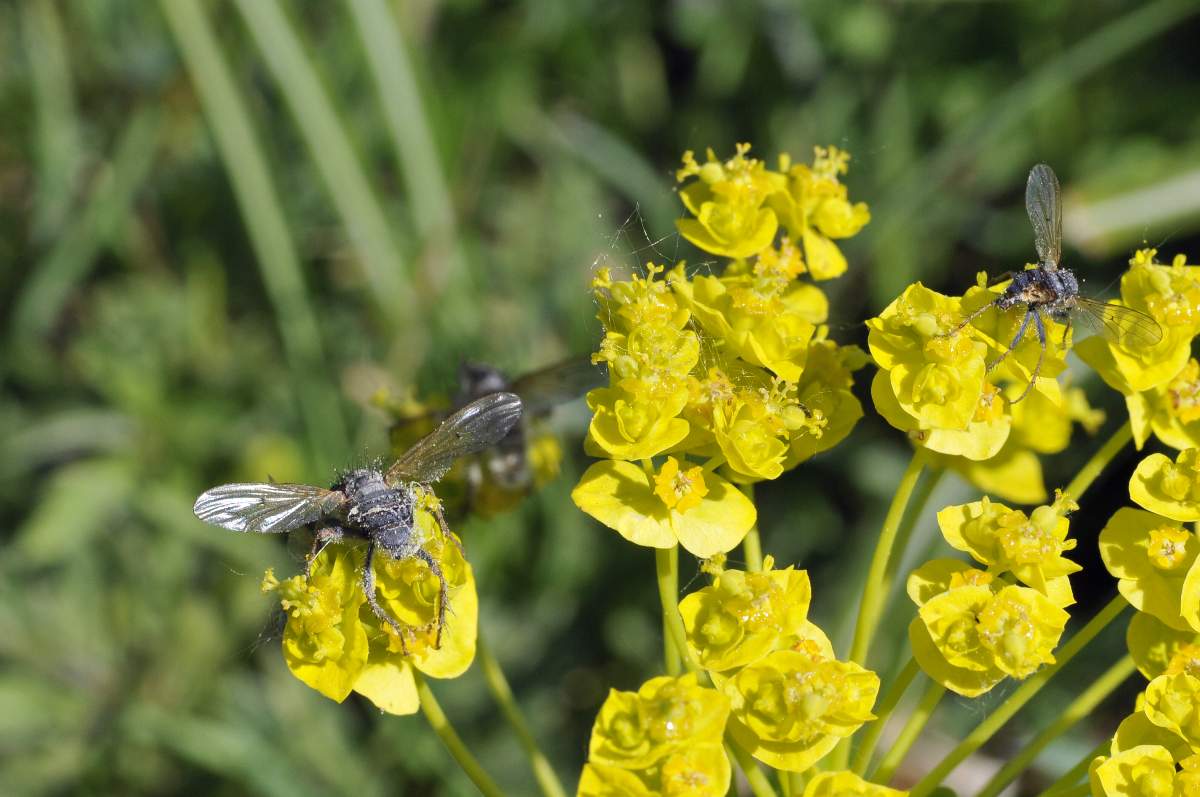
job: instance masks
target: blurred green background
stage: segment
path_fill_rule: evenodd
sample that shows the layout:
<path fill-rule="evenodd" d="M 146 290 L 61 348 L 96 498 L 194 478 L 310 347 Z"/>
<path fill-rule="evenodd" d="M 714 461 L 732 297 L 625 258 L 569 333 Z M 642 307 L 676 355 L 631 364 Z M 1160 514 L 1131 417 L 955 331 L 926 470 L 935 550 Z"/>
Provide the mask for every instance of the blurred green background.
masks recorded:
<path fill-rule="evenodd" d="M 728 154 L 744 140 L 764 159 L 832 143 L 851 151 L 850 197 L 870 203 L 875 220 L 847 246 L 852 271 L 830 286 L 836 339 L 865 342 L 863 324 L 911 280 L 961 292 L 979 270 L 1006 271 L 1033 256 L 1021 195 L 1030 164 L 1051 162 L 1066 187 L 1068 258 L 1096 293 L 1112 283 L 1135 246 L 1160 244 L 1161 257 L 1200 249 L 1200 5 L 1189 0 L 1000 2 L 676 2 L 293 0 L 17 0 L 0 5 L 0 512 L 0 794 L 472 794 L 421 718 L 384 717 L 356 697 L 339 706 L 309 690 L 285 671 L 258 586 L 263 569 L 294 570 L 280 540 L 223 533 L 192 518 L 191 500 L 207 486 L 236 479 L 329 482 L 336 470 L 386 453 L 386 420 L 366 400 L 376 389 L 446 391 L 463 357 L 519 372 L 592 349 L 600 334 L 587 284 L 598 263 L 631 269 L 649 259 L 707 262 L 674 236 L 673 172 L 684 148 Z M 588 521 L 569 501 L 587 411 L 577 402 L 555 416 L 569 454 L 562 479 L 512 513 L 461 527 L 481 591 L 482 625 L 551 759 L 572 789 L 595 712 L 609 687 L 631 689 L 656 672 L 661 651 L 652 557 Z M 844 642 L 873 536 L 908 454 L 902 439 L 869 413 L 848 442 L 760 491 L 765 550 L 812 570 L 815 618 Z M 512 794 L 532 793 L 533 779 L 475 670 L 435 689 L 470 746 Z M 1113 590 L 1095 560 L 1094 531 L 1121 498 L 1126 472 L 1111 474 L 1073 524 L 1092 577 L 1077 587 L 1085 617 Z M 1001 758 L 1120 650 L 1119 628 L 987 749 Z M 1104 715 L 1050 751 L 1042 765 L 1052 775 L 1100 740 L 1132 700 L 1132 685 Z M 1066 480 L 1098 442 L 1084 440 L 1047 466 L 1052 485 Z M 980 705 L 949 701 L 940 719 L 949 734 L 980 719 Z M 974 495 L 962 482 L 945 479 L 933 505 Z M 1115 419 L 1122 405 L 1079 376 Z M 911 610 L 897 601 L 897 629 Z"/>

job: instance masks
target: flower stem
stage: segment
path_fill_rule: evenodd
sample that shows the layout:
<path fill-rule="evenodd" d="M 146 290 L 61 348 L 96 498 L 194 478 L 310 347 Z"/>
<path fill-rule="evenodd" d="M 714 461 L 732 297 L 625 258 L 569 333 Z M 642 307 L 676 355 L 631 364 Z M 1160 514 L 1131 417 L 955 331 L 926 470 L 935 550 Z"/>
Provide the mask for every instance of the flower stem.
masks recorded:
<path fill-rule="evenodd" d="M 901 730 L 898 736 L 871 777 L 874 782 L 885 784 L 889 782 L 911 747 L 927 723 L 946 691 L 945 687 L 932 680 Z"/>
<path fill-rule="evenodd" d="M 1089 783 L 1084 783 L 1066 789 L 1057 793 L 1056 797 L 1085 797 L 1091 793 L 1091 787 Z"/>
<path fill-rule="evenodd" d="M 544 797 L 565 797 L 565 792 L 547 758 L 538 745 L 513 695 L 508 682 L 498 662 L 480 634 L 477 640 L 477 656 L 490 691 L 515 733 L 529 760 L 534 777 Z"/>
<path fill-rule="evenodd" d="M 753 757 L 737 744 L 732 738 L 726 735 L 726 752 L 734 759 L 745 775 L 755 797 L 778 797 L 765 774 L 759 767 Z"/>
<path fill-rule="evenodd" d="M 1046 746 L 1081 719 L 1089 715 L 1096 705 L 1123 683 L 1136 670 L 1131 656 L 1126 655 L 1101 676 L 1077 698 L 1044 730 L 998 771 L 976 797 L 995 797 L 1018 775 L 1026 769 Z"/>
<path fill-rule="evenodd" d="M 671 676 L 678 676 L 681 671 L 681 657 L 686 655 L 686 638 L 678 608 L 678 545 L 670 548 L 655 549 L 657 584 L 661 602 L 664 643 L 665 672 Z"/>
<path fill-rule="evenodd" d="M 758 572 L 762 571 L 763 558 L 757 520 L 745 536 L 742 543 L 747 572 Z M 754 500 L 754 484 L 748 484 L 738 487 L 753 504 Z"/>
<path fill-rule="evenodd" d="M 413 672 L 421 708 L 433 730 L 441 740 L 448 751 L 482 794 L 486 797 L 504 797 L 504 793 L 485 771 L 466 747 L 443 712 L 438 702 L 422 676 L 414 667 Z"/>
<path fill-rule="evenodd" d="M 917 524 L 929 499 L 945 472 L 944 468 L 932 468 L 925 479 L 920 482 L 908 509 L 904 516 L 897 534 L 893 547 L 897 554 L 889 558 L 880 592 L 885 597 L 889 595 L 897 571 L 903 559 L 903 554 L 907 547 Z"/>
<path fill-rule="evenodd" d="M 898 704 L 901 698 L 920 670 L 915 660 L 911 657 L 907 664 L 889 687 L 881 701 L 877 713 L 877 718 L 866 726 L 862 739 L 854 757 L 852 768 L 853 772 L 861 776 L 866 770 L 882 732 L 891 714 Z"/>
<path fill-rule="evenodd" d="M 1112 621 L 1121 614 L 1128 604 L 1122 596 L 1117 595 L 1083 628 L 1068 641 L 1056 654 L 1056 661 L 1036 673 L 1028 679 L 945 757 L 942 761 L 910 790 L 910 797 L 927 797 L 955 767 L 987 741 L 1064 666 L 1089 642 Z"/>
<path fill-rule="evenodd" d="M 1087 774 L 1092 760 L 1098 756 L 1106 754 L 1110 748 L 1112 742 L 1111 738 L 1105 738 L 1099 743 L 1049 787 L 1040 793 L 1037 797 L 1058 797 L 1063 792 L 1073 787 L 1083 777 Z"/>
<path fill-rule="evenodd" d="M 1130 421 L 1126 421 L 1104 444 L 1081 469 L 1064 491 L 1073 499 L 1078 501 L 1104 469 L 1121 451 L 1132 439 L 1132 430 Z"/>
<path fill-rule="evenodd" d="M 866 667 L 871 641 L 878 624 L 886 594 L 881 588 L 905 510 L 924 465 L 925 459 L 923 449 L 917 448 L 914 453 L 902 477 L 885 519 L 869 569 L 863 596 L 860 605 L 849 659 Z"/>

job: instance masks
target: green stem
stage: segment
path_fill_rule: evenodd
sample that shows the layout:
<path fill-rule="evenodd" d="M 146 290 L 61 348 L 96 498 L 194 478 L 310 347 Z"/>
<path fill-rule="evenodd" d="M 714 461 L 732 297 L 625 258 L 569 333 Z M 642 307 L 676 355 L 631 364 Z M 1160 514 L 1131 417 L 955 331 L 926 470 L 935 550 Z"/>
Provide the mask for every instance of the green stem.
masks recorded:
<path fill-rule="evenodd" d="M 931 682 L 924 693 L 877 769 L 871 778 L 874 782 L 885 784 L 889 782 L 911 747 L 929 720 L 946 690 L 940 683 Z"/>
<path fill-rule="evenodd" d="M 890 595 L 896 573 L 900 566 L 916 525 L 923 513 L 925 507 L 945 472 L 944 468 L 931 469 L 927 476 L 919 485 L 898 530 L 893 547 L 897 554 L 889 558 L 880 592 L 885 598 Z"/>
<path fill-rule="evenodd" d="M 1104 469 L 1113 459 L 1132 439 L 1132 430 L 1130 421 L 1126 421 L 1104 444 L 1081 469 L 1064 491 L 1073 499 L 1078 501 Z"/>
<path fill-rule="evenodd" d="M 791 773 L 785 770 L 779 770 L 777 773 L 780 784 L 780 791 L 783 797 L 791 797 L 795 794 L 792 781 Z"/>
<path fill-rule="evenodd" d="M 923 449 L 918 448 L 914 452 L 901 480 L 887 513 L 869 569 L 862 600 L 860 605 L 849 659 L 866 667 L 871 641 L 878 624 L 886 593 L 881 589 L 904 513 L 924 466 L 925 459 Z"/>
<path fill-rule="evenodd" d="M 745 775 L 755 797 L 778 797 L 765 774 L 759 767 L 753 757 L 727 735 L 726 740 L 726 751 L 742 770 Z"/>
<path fill-rule="evenodd" d="M 1109 751 L 1112 741 L 1110 737 L 1101 741 L 1072 767 L 1050 786 L 1038 795 L 1038 797 L 1058 797 L 1061 793 L 1074 786 L 1082 777 L 1086 776 L 1090 768 L 1091 763 L 1097 756 L 1104 755 Z"/>
<path fill-rule="evenodd" d="M 888 566 L 908 501 L 925 466 L 925 449 L 916 449 L 902 477 L 880 531 L 880 539 L 875 547 L 875 556 L 871 558 L 871 566 L 866 575 L 866 586 L 863 592 L 863 602 L 858 605 L 858 621 L 854 626 L 854 641 L 850 649 L 850 659 L 866 667 L 866 656 L 870 653 L 871 639 L 880 620 L 884 599 L 888 598 L 881 588 Z"/>
<path fill-rule="evenodd" d="M 1080 720 L 1089 715 L 1094 708 L 1134 672 L 1135 666 L 1131 657 L 1126 655 L 1101 676 L 1086 690 L 1075 699 L 1055 720 L 1032 741 L 1024 745 L 1020 752 L 1005 764 L 980 791 L 977 797 L 995 797 L 1018 775 L 1026 769 L 1046 746 Z"/>
<path fill-rule="evenodd" d="M 413 669 L 413 673 L 420 702 L 420 706 L 430 725 L 443 743 L 447 750 L 479 790 L 486 797 L 504 797 L 504 793 L 485 771 L 466 747 L 450 723 L 432 692 L 419 672 Z"/>
<path fill-rule="evenodd" d="M 877 718 L 866 726 L 862 739 L 853 759 L 852 771 L 861 776 L 865 773 L 882 732 L 889 718 L 907 689 L 920 671 L 919 664 L 911 657 L 907 664 L 889 687 L 881 701 L 877 713 Z"/>
<path fill-rule="evenodd" d="M 519 706 L 516 702 L 508 682 L 501 668 L 481 634 L 477 639 L 476 653 L 490 691 L 515 733 L 528 758 L 536 781 L 545 797 L 566 797 L 565 792 L 547 758 L 538 745 Z"/>
<path fill-rule="evenodd" d="M 1117 595 L 1082 629 L 1069 640 L 1056 655 L 1056 661 L 1036 673 L 1028 679 L 945 757 L 942 761 L 910 790 L 910 797 L 927 797 L 955 767 L 987 741 L 1064 666 L 1071 661 L 1078 652 L 1112 621 L 1121 614 L 1128 604 L 1122 596 Z"/>
<path fill-rule="evenodd" d="M 657 583 L 661 603 L 664 643 L 665 672 L 671 676 L 678 676 L 681 671 L 681 658 L 686 650 L 685 634 L 678 610 L 678 546 L 664 549 L 655 549 Z M 676 622 L 679 626 L 678 632 L 673 626 Z"/>
<path fill-rule="evenodd" d="M 747 572 L 761 572 L 763 563 L 763 558 L 757 520 L 743 539 L 743 549 Z M 748 484 L 738 487 L 753 504 L 754 500 L 754 484 Z"/>
<path fill-rule="evenodd" d="M 893 555 L 902 529 L 905 512 L 925 464 L 924 449 L 916 448 L 890 505 L 870 564 L 863 596 L 859 608 L 850 655 L 850 659 L 865 666 L 873 636 L 879 622 L 883 605 L 889 593 L 890 584 L 885 588 L 889 567 L 894 576 L 896 566 L 891 560 L 900 558 L 902 550 Z M 828 759 L 830 767 L 834 770 L 845 769 L 849 760 L 851 741 L 848 737 L 842 739 Z M 912 530 L 911 523 L 904 535 L 906 541 Z"/>

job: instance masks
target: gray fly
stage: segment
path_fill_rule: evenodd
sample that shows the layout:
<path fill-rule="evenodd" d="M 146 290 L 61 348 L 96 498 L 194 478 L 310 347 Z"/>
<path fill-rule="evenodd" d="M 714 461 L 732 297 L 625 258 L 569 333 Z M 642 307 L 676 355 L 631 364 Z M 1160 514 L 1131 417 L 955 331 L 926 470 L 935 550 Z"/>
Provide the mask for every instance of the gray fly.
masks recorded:
<path fill-rule="evenodd" d="M 1003 312 L 1017 306 L 1025 307 L 1024 316 L 1015 336 L 1004 353 L 987 367 L 992 370 L 1011 354 L 1024 337 L 1031 322 L 1036 329 L 1041 349 L 1029 383 L 1014 403 L 1021 401 L 1035 385 L 1043 363 L 1047 342 L 1043 313 L 1058 322 L 1068 324 L 1063 336 L 1064 341 L 1073 321 L 1085 326 L 1109 340 L 1126 346 L 1153 347 L 1162 340 L 1162 329 L 1152 317 L 1134 309 L 1080 296 L 1078 280 L 1070 269 L 1060 268 L 1062 227 L 1060 186 L 1054 171 L 1047 164 L 1038 164 L 1031 169 L 1026 186 L 1026 207 L 1035 235 L 1035 244 L 1039 259 L 1037 267 L 1017 273 L 999 298 L 974 312 L 948 334 L 955 334 L 993 306 Z"/>
<path fill-rule="evenodd" d="M 524 409 L 519 396 L 499 391 L 465 405 L 406 451 L 385 473 L 374 469 L 352 469 L 329 489 L 300 484 L 240 483 L 222 485 L 204 492 L 194 504 L 194 514 L 206 523 L 239 532 L 282 533 L 312 525 L 316 530 L 308 559 L 309 567 L 322 546 L 350 537 L 368 541 L 361 579 L 366 599 L 374 614 L 397 631 L 403 644 L 404 627 L 377 602 L 373 561 L 379 551 L 394 559 L 416 558 L 424 562 L 440 583 L 435 647 L 439 647 L 447 608 L 448 586 L 437 561 L 425 548 L 413 521 L 419 491 L 431 491 L 431 485 L 442 478 L 458 458 L 481 451 L 501 441 L 518 422 Z M 445 540 L 454 540 L 439 508 L 435 513 Z"/>

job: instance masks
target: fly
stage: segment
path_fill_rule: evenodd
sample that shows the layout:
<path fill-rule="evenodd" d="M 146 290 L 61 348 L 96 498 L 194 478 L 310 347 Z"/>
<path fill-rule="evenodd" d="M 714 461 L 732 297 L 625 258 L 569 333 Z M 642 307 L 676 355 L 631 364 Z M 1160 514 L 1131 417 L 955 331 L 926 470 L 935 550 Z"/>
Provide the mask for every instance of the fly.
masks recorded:
<path fill-rule="evenodd" d="M 455 460 L 497 444 L 518 423 L 523 407 L 518 395 L 499 391 L 465 405 L 411 447 L 385 472 L 370 468 L 351 470 L 329 489 L 301 484 L 239 483 L 217 486 L 199 495 L 193 511 L 201 521 L 237 532 L 283 533 L 311 525 L 317 526 L 307 567 L 325 545 L 349 537 L 368 541 L 365 559 L 360 578 L 365 597 L 374 614 L 397 632 L 403 647 L 404 627 L 378 603 L 373 562 L 378 551 L 394 559 L 416 558 L 424 562 L 439 581 L 435 647 L 439 647 L 448 603 L 448 586 L 437 560 L 427 550 L 413 520 L 418 498 L 447 473 Z M 434 512 L 444 539 L 454 541 L 440 508 L 434 503 Z"/>
<path fill-rule="evenodd" d="M 1153 318 L 1135 309 L 1103 302 L 1080 295 L 1078 280 L 1071 270 L 1060 267 L 1062 226 L 1060 184 L 1054 172 L 1047 164 L 1038 164 L 1031 169 L 1027 183 L 1025 199 L 1027 212 L 1035 234 L 1035 245 L 1039 258 L 1037 266 L 1017 273 L 999 298 L 972 313 L 948 334 L 955 334 L 980 315 L 994 306 L 1002 312 L 1023 305 L 1025 313 L 1015 337 L 1001 356 L 987 366 L 989 372 L 1011 354 L 1022 340 L 1032 322 L 1038 336 L 1040 352 L 1029 383 L 1014 404 L 1026 397 L 1038 380 L 1046 349 L 1047 339 L 1043 314 L 1060 323 L 1065 323 L 1064 343 L 1072 321 L 1077 321 L 1111 341 L 1121 344 L 1152 347 L 1162 341 L 1162 329 Z"/>

